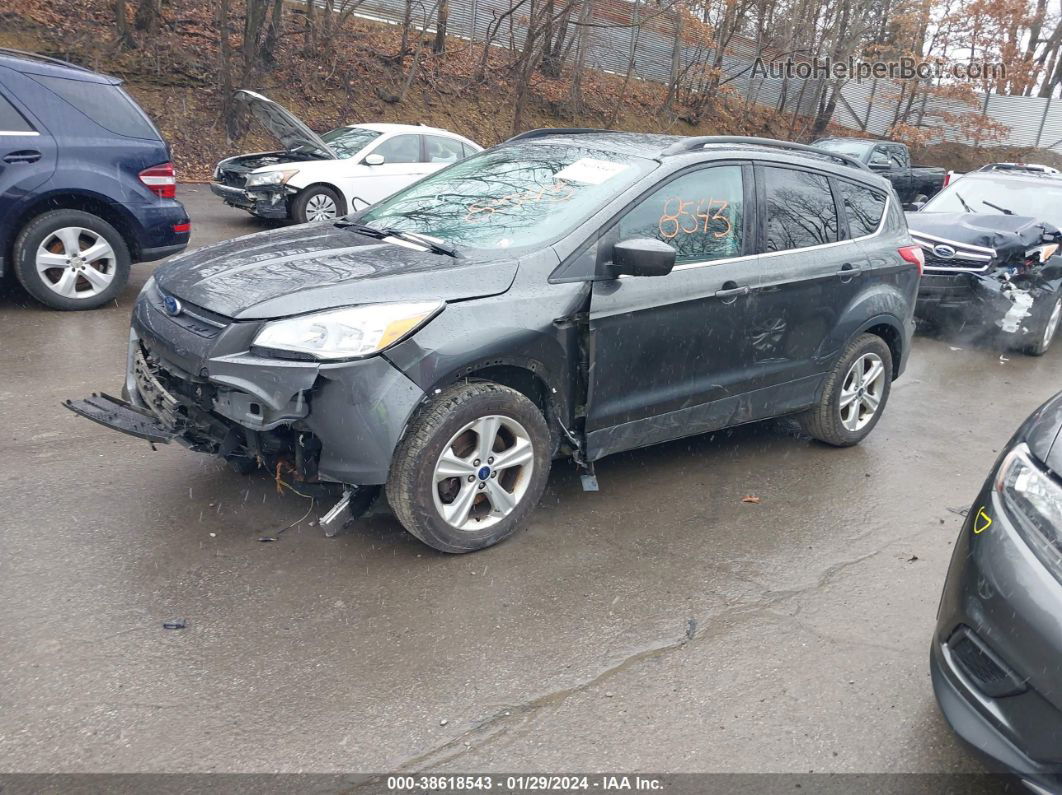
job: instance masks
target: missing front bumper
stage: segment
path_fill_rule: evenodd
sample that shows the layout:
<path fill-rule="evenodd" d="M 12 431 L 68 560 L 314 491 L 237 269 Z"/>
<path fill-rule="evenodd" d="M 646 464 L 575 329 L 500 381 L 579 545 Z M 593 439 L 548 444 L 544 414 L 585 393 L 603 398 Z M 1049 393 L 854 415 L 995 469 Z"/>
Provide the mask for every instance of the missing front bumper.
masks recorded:
<path fill-rule="evenodd" d="M 124 400 L 112 397 L 104 393 L 94 393 L 91 397 L 79 400 L 68 400 L 63 404 L 73 412 L 108 428 L 155 443 L 167 443 L 174 439 L 177 434 L 176 430 L 166 426 L 156 417 Z"/>

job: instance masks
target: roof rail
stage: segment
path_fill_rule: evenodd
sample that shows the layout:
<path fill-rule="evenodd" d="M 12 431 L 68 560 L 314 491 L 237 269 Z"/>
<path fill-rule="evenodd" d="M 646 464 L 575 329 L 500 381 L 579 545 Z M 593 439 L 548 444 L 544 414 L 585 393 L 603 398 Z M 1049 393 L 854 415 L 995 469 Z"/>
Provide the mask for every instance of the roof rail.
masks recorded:
<path fill-rule="evenodd" d="M 671 156 L 695 151 L 711 144 L 742 144 L 766 147 L 806 153 L 833 159 L 843 164 L 862 170 L 869 171 L 869 167 L 854 158 L 839 153 L 831 152 L 808 145 L 765 138 L 738 136 L 698 136 L 686 138 L 674 144 L 663 151 L 660 156 Z"/>
<path fill-rule="evenodd" d="M 10 55 L 25 58 L 31 60 L 37 60 L 56 64 L 86 72 L 93 72 L 90 69 L 64 60 L 32 52 L 15 49 L 14 48 L 0 47 L 0 54 Z"/>
<path fill-rule="evenodd" d="M 568 135 L 598 133 L 607 133 L 618 132 L 614 130 L 596 128 L 539 128 L 526 131 L 510 138 L 502 143 L 509 143 L 521 140 L 526 140 L 557 135 Z"/>

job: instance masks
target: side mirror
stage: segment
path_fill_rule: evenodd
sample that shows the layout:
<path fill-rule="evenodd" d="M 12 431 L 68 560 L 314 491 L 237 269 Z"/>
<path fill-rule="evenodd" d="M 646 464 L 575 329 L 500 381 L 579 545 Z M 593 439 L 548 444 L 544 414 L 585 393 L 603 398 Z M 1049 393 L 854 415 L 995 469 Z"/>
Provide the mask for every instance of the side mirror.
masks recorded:
<path fill-rule="evenodd" d="M 370 166 L 377 166 L 385 163 L 385 159 L 383 155 L 374 153 L 369 155 L 364 158 L 363 163 Z"/>
<path fill-rule="evenodd" d="M 613 245 L 612 256 L 612 270 L 615 275 L 646 276 L 664 276 L 672 272 L 676 259 L 676 251 L 672 246 L 652 238 L 635 238 L 622 241 Z"/>
<path fill-rule="evenodd" d="M 889 170 L 890 166 L 889 162 L 872 162 L 868 163 L 870 170 L 881 171 Z"/>

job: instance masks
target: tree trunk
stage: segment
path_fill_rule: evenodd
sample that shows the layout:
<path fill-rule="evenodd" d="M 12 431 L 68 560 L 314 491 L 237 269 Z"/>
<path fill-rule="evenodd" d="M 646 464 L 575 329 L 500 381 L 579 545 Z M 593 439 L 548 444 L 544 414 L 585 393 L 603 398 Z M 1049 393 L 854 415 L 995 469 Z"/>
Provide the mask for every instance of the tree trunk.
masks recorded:
<path fill-rule="evenodd" d="M 146 33 L 151 37 L 157 36 L 161 19 L 161 0 L 140 0 L 135 19 L 135 28 Z"/>
<path fill-rule="evenodd" d="M 136 47 L 136 43 L 131 33 L 128 22 L 127 13 L 127 0 L 115 0 L 116 43 L 116 46 L 120 49 L 132 49 Z"/>
<path fill-rule="evenodd" d="M 674 27 L 669 80 L 667 94 L 661 109 L 661 113 L 669 113 L 677 96 L 679 88 L 678 84 L 680 79 L 683 50 L 683 9 L 677 2 L 673 7 L 674 17 Z"/>
<path fill-rule="evenodd" d="M 438 55 L 445 52 L 445 46 L 449 9 L 448 0 L 441 0 L 438 7 L 437 14 L 436 32 L 432 47 L 433 53 Z"/>
<path fill-rule="evenodd" d="M 221 96 L 221 110 L 222 120 L 228 136 L 230 140 L 236 137 L 236 117 L 235 108 L 232 96 L 233 88 L 231 69 L 231 51 L 228 32 L 230 9 L 230 0 L 219 0 L 218 8 L 219 58 L 218 78 L 219 92 Z"/>
<path fill-rule="evenodd" d="M 283 0 L 274 0 L 269 25 L 267 31 L 262 55 L 264 64 L 270 69 L 277 64 L 277 48 L 283 27 Z"/>

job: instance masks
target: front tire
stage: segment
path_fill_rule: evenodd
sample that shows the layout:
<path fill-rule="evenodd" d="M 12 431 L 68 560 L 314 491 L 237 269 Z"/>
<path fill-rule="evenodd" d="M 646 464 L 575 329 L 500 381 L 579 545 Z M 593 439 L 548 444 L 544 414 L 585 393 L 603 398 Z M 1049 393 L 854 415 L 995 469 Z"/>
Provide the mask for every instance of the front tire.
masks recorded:
<path fill-rule="evenodd" d="M 881 338 L 872 334 L 862 334 L 849 344 L 826 379 L 819 404 L 798 417 L 805 432 L 817 440 L 838 447 L 844 447 L 856 445 L 872 431 L 883 412 L 890 393 L 893 371 L 891 351 Z"/>
<path fill-rule="evenodd" d="M 315 221 L 333 220 L 347 215 L 345 200 L 334 189 L 321 185 L 313 185 L 301 191 L 292 202 L 291 213 L 293 218 L 300 223 Z"/>
<path fill-rule="evenodd" d="M 93 309 L 108 303 L 121 293 L 128 281 L 131 259 L 128 247 L 121 235 L 113 226 L 97 216 L 79 210 L 55 210 L 41 214 L 29 222 L 16 237 L 13 250 L 14 270 L 19 281 L 28 293 L 43 304 L 59 310 L 80 310 Z"/>
<path fill-rule="evenodd" d="M 1047 352 L 1057 335 L 1062 322 L 1062 296 L 1057 296 L 1054 302 L 1044 314 L 1044 320 L 1040 332 L 1038 340 L 1026 346 L 1025 351 L 1030 356 L 1042 356 Z"/>
<path fill-rule="evenodd" d="M 545 490 L 551 462 L 550 432 L 541 411 L 526 396 L 506 386 L 484 383 L 461 383 L 440 392 L 414 416 L 394 455 L 386 489 L 389 502 L 397 518 L 410 533 L 428 545 L 445 552 L 465 553 L 497 544 L 519 530 Z"/>

